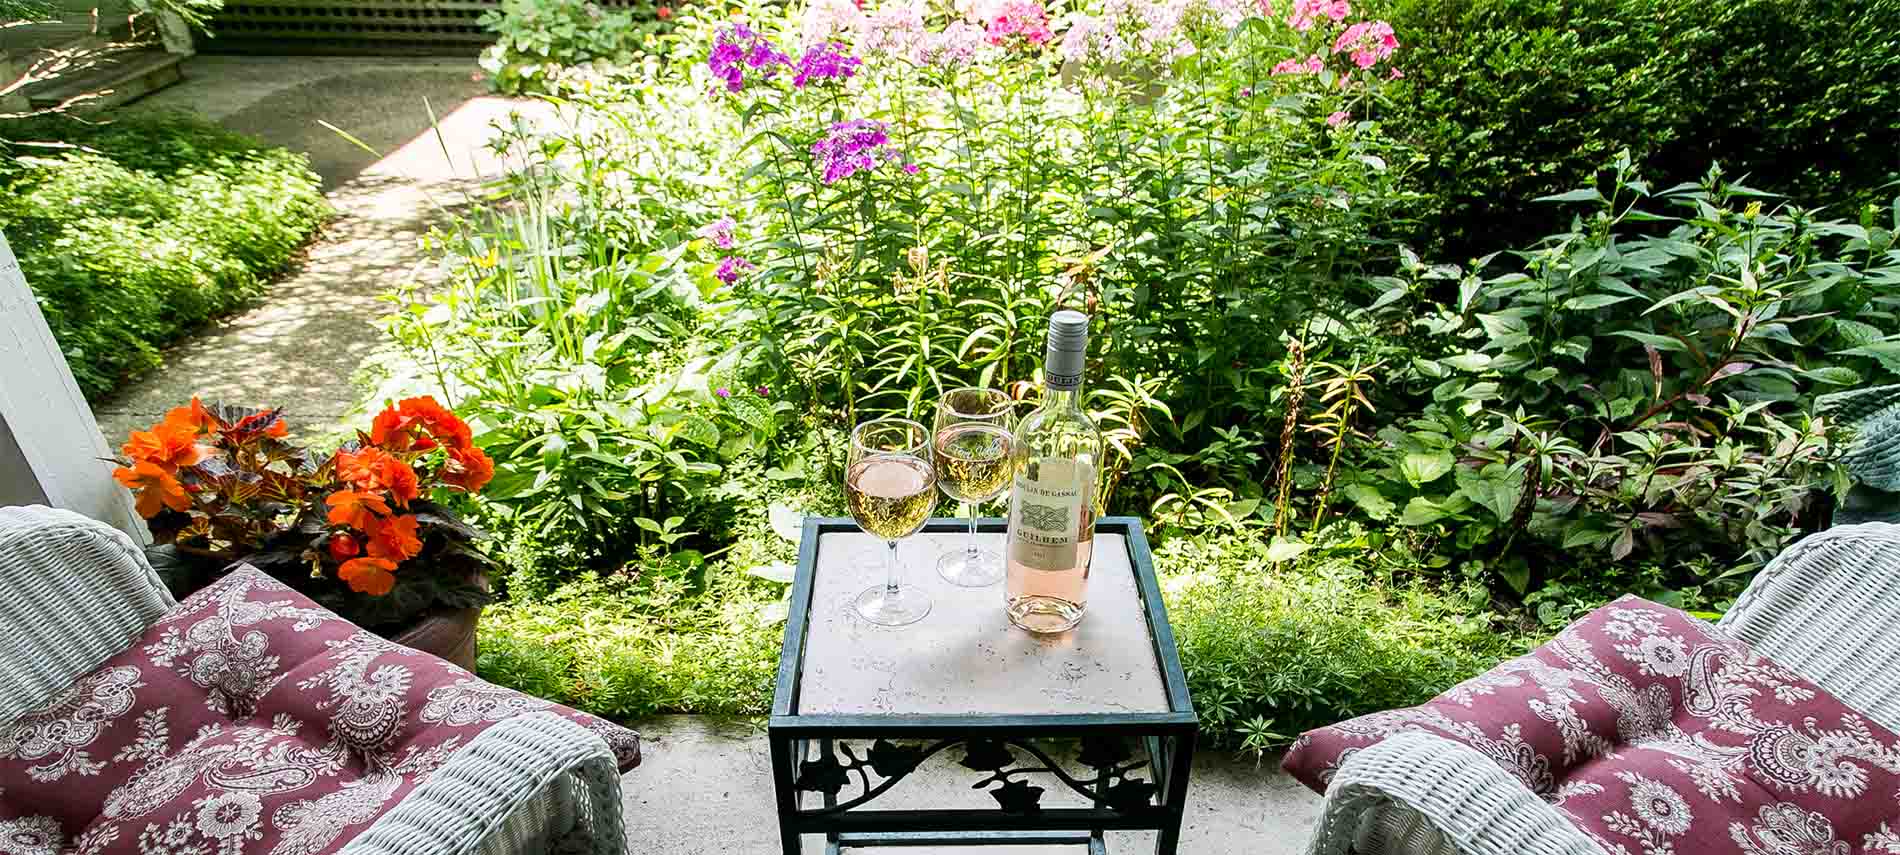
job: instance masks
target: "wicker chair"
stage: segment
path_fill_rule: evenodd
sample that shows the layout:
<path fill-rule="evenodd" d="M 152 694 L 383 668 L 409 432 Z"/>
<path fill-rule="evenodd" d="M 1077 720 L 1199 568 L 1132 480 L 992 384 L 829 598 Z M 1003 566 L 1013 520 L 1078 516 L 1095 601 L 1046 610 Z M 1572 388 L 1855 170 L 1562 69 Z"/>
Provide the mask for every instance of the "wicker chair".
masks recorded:
<path fill-rule="evenodd" d="M 483 732 L 397 805 L 340 850 L 351 855 L 574 852 L 619 855 L 625 851 L 618 770 L 613 756 L 600 737 L 569 721 L 546 713 L 511 718 Z M 41 507 L 0 507 L 0 637 L 8 640 L 0 655 L 0 728 L 41 705 L 132 643 L 176 604 L 140 551 L 123 533 L 73 513 Z"/>
<path fill-rule="evenodd" d="M 1605 855 L 1600 847 L 1494 761 L 1461 744 L 1422 732 L 1395 735 L 1350 756 L 1328 787 L 1325 806 L 1309 851 L 1318 855 L 1401 853 L 1408 855 Z M 1806 538 L 1772 561 L 1718 624 L 1769 657 L 1798 672 L 1888 729 L 1900 730 L 1900 632 L 1900 526 L 1875 522 L 1835 528 Z"/>

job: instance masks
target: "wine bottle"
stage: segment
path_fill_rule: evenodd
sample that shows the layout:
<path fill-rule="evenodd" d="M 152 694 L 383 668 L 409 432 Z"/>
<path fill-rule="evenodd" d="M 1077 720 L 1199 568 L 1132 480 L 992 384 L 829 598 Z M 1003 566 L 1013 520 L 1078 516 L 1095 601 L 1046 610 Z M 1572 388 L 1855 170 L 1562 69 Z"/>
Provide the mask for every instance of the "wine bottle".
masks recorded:
<path fill-rule="evenodd" d="M 1052 314 L 1045 347 L 1044 390 L 1041 406 L 1021 421 L 1012 454 L 1013 485 L 1007 536 L 1007 609 L 1011 624 L 1036 633 L 1060 633 L 1076 627 L 1084 615 L 1093 536 L 1096 480 L 1103 443 L 1099 431 L 1082 407 L 1081 388 L 1087 344 L 1089 318 L 1083 313 L 1065 309 Z"/>

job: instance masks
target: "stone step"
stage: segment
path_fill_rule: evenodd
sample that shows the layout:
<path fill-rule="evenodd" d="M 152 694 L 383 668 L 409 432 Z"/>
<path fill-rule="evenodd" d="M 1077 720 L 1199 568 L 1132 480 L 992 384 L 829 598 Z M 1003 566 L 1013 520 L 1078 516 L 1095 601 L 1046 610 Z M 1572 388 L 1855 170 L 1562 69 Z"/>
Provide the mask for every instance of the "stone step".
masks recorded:
<path fill-rule="evenodd" d="M 67 69 L 55 77 L 26 87 L 23 91 L 32 109 L 43 110 L 70 104 L 69 108 L 81 112 L 94 112 L 129 102 L 182 80 L 181 57 L 155 45 L 123 45 L 113 44 L 100 49 L 75 53 Z"/>

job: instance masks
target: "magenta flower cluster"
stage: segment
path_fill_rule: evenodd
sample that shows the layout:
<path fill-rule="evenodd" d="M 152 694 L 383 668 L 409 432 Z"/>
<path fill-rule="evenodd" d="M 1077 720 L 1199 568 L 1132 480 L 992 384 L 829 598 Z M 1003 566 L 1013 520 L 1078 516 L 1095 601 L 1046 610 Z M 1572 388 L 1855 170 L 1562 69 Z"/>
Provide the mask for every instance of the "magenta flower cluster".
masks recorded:
<path fill-rule="evenodd" d="M 849 177 L 857 172 L 873 170 L 886 163 L 904 160 L 901 151 L 890 144 L 886 123 L 865 119 L 857 119 L 833 124 L 825 136 L 812 144 L 811 153 L 820 166 L 824 183 L 831 184 Z M 905 164 L 905 171 L 913 174 L 918 170 L 914 164 Z"/>
<path fill-rule="evenodd" d="M 1004 46 L 1018 39 L 1029 45 L 1040 45 L 1050 40 L 1053 35 L 1046 10 L 1038 0 L 1003 0 L 988 8 L 984 23 L 989 44 Z"/>
<path fill-rule="evenodd" d="M 1379 62 L 1388 58 L 1396 51 L 1399 45 L 1392 27 L 1385 21 L 1362 21 L 1347 28 L 1336 40 L 1332 49 L 1334 54 L 1349 53 L 1354 64 L 1361 69 L 1369 69 Z"/>
<path fill-rule="evenodd" d="M 719 280 L 729 286 L 735 283 L 744 275 L 756 270 L 756 266 L 747 260 L 734 256 L 726 256 L 717 267 L 715 275 Z"/>
<path fill-rule="evenodd" d="M 854 75 L 862 60 L 847 53 L 844 45 L 834 42 L 827 42 L 808 49 L 799 60 L 793 82 L 795 87 L 802 88 L 813 82 L 835 81 L 840 83 Z"/>
<path fill-rule="evenodd" d="M 791 65 L 790 58 L 776 48 L 767 37 L 742 24 L 735 24 L 720 30 L 716 35 L 713 48 L 708 60 L 708 67 L 715 76 L 723 79 L 728 92 L 739 92 L 744 88 L 747 69 L 754 71 L 763 79 L 768 79 L 776 73 L 778 65 Z"/>

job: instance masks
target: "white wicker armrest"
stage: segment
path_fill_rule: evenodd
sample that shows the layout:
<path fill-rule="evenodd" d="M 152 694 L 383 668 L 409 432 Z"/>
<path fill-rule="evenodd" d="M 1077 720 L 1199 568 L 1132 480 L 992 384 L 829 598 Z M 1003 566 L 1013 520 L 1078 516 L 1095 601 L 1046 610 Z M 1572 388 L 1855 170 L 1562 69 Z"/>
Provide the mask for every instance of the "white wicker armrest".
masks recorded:
<path fill-rule="evenodd" d="M 343 848 L 342 855 L 464 855 L 468 853 L 527 853 L 574 852 L 592 855 L 624 855 L 625 843 L 618 770 L 613 754 L 601 737 L 558 715 L 544 712 L 514 717 L 494 725 L 456 753 L 401 802 Z"/>
<path fill-rule="evenodd" d="M 1900 526 L 1884 523 L 1865 523 L 1838 527 L 1804 538 L 1773 560 L 1756 578 L 1718 625 L 1750 644 L 1758 652 L 1801 674 L 1890 730 L 1900 730 L 1900 669 L 1893 666 L 1900 658 Z"/>
<path fill-rule="evenodd" d="M 1312 855 L 1347 855 L 1367 827 L 1410 828 L 1401 844 L 1386 851 L 1453 851 L 1467 855 L 1603 855 L 1603 850 L 1559 813 L 1497 764 L 1471 748 L 1429 733 L 1397 733 L 1347 757 L 1328 787 L 1326 803 L 1309 850 Z"/>
<path fill-rule="evenodd" d="M 0 725 L 41 706 L 115 654 L 122 652 L 176 603 L 138 548 L 123 532 L 72 512 L 39 506 L 0 507 L 0 636 L 6 643 L 0 654 Z"/>

